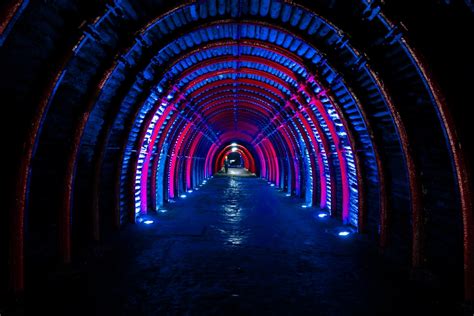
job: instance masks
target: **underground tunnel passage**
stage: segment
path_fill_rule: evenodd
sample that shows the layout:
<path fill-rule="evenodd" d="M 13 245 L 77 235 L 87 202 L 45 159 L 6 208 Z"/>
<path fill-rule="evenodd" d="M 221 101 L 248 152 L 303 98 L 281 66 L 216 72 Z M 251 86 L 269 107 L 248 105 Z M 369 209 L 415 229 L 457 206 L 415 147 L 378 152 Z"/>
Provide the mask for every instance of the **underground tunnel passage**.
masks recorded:
<path fill-rule="evenodd" d="M 467 108 L 471 98 L 474 48 L 468 46 L 474 30 L 474 4 L 470 1 L 424 0 L 420 1 L 320 0 L 202 0 L 172 1 L 153 0 L 49 1 L 8 0 L 0 4 L 0 78 L 4 124 L 4 178 L 7 205 L 1 211 L 0 315 L 23 315 L 32 311 L 66 315 L 111 314 L 144 315 L 380 315 L 419 314 L 472 315 L 474 296 L 474 225 L 468 115 Z"/>

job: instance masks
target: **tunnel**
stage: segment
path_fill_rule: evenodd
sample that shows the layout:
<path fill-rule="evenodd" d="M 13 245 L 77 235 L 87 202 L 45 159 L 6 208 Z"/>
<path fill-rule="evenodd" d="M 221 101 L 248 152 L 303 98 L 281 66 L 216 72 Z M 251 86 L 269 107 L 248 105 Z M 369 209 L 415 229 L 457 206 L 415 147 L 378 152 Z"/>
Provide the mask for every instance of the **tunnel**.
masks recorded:
<path fill-rule="evenodd" d="M 175 1 L 153 0 L 4 0 L 0 6 L 0 80 L 2 105 L 5 200 L 1 215 L 0 315 L 20 315 L 34 310 L 65 315 L 102 313 L 162 315 L 329 315 L 426 314 L 472 315 L 474 296 L 474 240 L 469 113 L 472 96 L 474 5 L 471 0 L 348 0 L 183 0 Z"/>

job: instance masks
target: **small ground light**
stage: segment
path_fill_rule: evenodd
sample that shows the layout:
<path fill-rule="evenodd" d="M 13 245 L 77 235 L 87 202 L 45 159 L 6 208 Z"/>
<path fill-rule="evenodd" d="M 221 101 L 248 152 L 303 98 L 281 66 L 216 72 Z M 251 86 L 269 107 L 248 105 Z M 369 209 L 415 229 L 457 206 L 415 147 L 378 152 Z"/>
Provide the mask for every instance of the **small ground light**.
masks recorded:
<path fill-rule="evenodd" d="M 182 198 L 186 198 L 186 196 L 187 195 L 183 194 L 179 196 Z"/>
<path fill-rule="evenodd" d="M 325 218 L 329 215 L 325 213 L 321 213 L 317 215 L 319 216 L 317 217 L 321 218 Z"/>
<path fill-rule="evenodd" d="M 269 185 L 272 187 L 274 187 L 276 185 L 272 183 L 272 184 Z"/>
<path fill-rule="evenodd" d="M 351 233 L 347 231 L 342 231 L 338 233 L 338 235 L 344 237 L 349 235 Z"/>
<path fill-rule="evenodd" d="M 157 212 L 161 213 L 165 213 L 168 211 L 165 209 L 161 209 Z"/>
<path fill-rule="evenodd" d="M 146 220 L 144 221 L 143 222 L 143 223 L 149 225 L 154 223 L 154 221 L 152 220 Z"/>
<path fill-rule="evenodd" d="M 292 195 L 289 193 L 288 193 L 284 196 L 289 197 Z"/>
<path fill-rule="evenodd" d="M 309 207 L 305 204 L 304 204 L 300 207 L 305 208 Z"/>
<path fill-rule="evenodd" d="M 193 192 L 193 190 L 189 190 L 186 192 L 191 193 Z"/>

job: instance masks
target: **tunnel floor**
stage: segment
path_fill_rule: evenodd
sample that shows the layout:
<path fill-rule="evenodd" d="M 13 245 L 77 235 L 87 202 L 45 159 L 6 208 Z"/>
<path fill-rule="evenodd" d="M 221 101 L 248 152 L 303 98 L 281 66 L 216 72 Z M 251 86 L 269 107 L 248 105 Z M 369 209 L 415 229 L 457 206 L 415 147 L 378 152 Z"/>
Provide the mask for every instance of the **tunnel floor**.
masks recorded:
<path fill-rule="evenodd" d="M 377 249 L 365 235 L 352 234 L 344 238 L 337 235 L 340 226 L 336 219 L 320 219 L 314 216 L 317 209 L 301 207 L 302 199 L 290 197 L 257 177 L 214 177 L 198 190 L 166 207 L 167 212 L 153 215 L 154 224 L 128 225 L 111 239 L 102 242 L 77 265 L 43 275 L 43 280 L 38 279 L 25 299 L 26 310 L 41 311 L 66 315 L 86 315 L 103 313 L 109 315 L 383 315 L 440 312 L 445 308 L 453 311 L 452 306 L 443 305 L 436 296 L 408 281 L 408 272 L 399 270 L 378 254 Z"/>

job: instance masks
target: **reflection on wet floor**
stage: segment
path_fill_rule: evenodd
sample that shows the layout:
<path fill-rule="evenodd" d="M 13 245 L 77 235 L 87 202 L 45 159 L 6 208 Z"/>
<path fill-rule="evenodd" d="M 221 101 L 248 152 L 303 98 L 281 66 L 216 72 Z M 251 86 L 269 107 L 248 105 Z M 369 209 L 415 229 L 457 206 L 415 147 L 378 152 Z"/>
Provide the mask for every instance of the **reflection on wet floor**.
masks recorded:
<path fill-rule="evenodd" d="M 224 170 L 222 170 L 217 174 L 216 175 L 217 177 L 226 176 L 230 176 L 249 177 L 253 177 L 256 175 L 243 168 L 236 168 L 232 167 L 230 168 L 229 168 L 227 173 L 226 174 Z"/>
<path fill-rule="evenodd" d="M 232 177 L 229 181 L 228 187 L 224 191 L 223 199 L 227 202 L 221 206 L 222 210 L 222 226 L 223 228 L 219 230 L 224 234 L 225 238 L 230 244 L 234 245 L 238 245 L 245 241 L 246 233 L 245 235 L 245 230 L 242 226 L 241 223 L 243 215 L 240 208 L 239 203 L 239 196 L 241 192 L 239 182 Z M 233 168 L 229 169 L 229 175 L 233 171 L 238 171 Z"/>
<path fill-rule="evenodd" d="M 391 268 L 378 257 L 376 248 L 361 235 L 338 236 L 339 220 L 315 216 L 316 209 L 300 207 L 302 200 L 291 197 L 255 177 L 215 177 L 197 191 L 189 193 L 187 197 L 167 206 L 167 212 L 156 214 L 152 225 L 131 225 L 125 228 L 116 239 L 97 249 L 92 259 L 84 267 L 81 276 L 56 291 L 71 293 L 66 300 L 52 302 L 56 294 L 43 291 L 46 297 L 38 298 L 39 305 L 45 304 L 44 309 L 58 308 L 62 314 L 177 315 L 386 315 L 402 313 L 408 309 L 414 313 L 422 300 L 417 296 L 420 291 L 402 282 L 404 274 Z"/>

